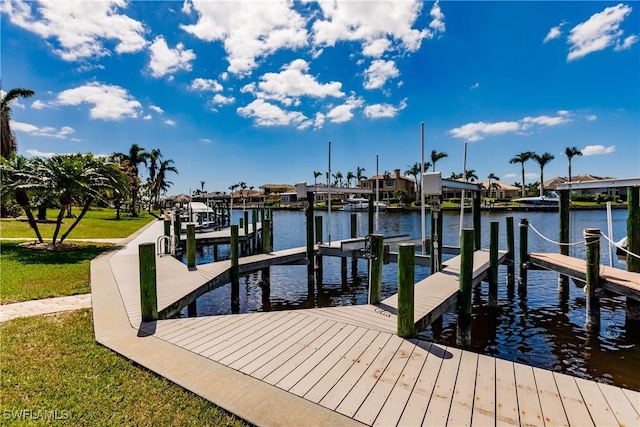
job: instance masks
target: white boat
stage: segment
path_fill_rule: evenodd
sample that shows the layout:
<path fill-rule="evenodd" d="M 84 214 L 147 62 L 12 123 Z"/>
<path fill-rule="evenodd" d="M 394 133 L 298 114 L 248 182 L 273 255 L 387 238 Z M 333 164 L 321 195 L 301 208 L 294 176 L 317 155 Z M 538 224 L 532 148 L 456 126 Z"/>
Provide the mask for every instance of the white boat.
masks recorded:
<path fill-rule="evenodd" d="M 551 192 L 542 196 L 532 197 L 527 197 L 514 199 L 511 201 L 527 206 L 559 206 L 559 195 L 555 192 Z"/>
<path fill-rule="evenodd" d="M 367 211 L 369 207 L 369 199 L 365 198 L 351 197 L 346 200 L 346 204 L 340 209 L 343 211 L 350 211 L 354 212 L 361 211 Z M 374 201 L 374 209 L 381 211 L 385 210 L 388 206 L 382 202 L 378 202 Z"/>
<path fill-rule="evenodd" d="M 214 228 L 218 226 L 216 219 L 214 210 L 206 204 L 201 202 L 188 202 L 180 214 L 181 225 L 181 229 L 186 230 L 187 224 L 195 224 L 196 230 L 209 229 Z"/>

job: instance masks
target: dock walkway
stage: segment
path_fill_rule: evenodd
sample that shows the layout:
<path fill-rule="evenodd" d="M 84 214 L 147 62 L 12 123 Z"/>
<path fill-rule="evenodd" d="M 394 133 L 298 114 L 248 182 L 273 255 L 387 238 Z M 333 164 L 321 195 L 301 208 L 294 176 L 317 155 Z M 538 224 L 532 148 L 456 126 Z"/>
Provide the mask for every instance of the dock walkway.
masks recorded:
<path fill-rule="evenodd" d="M 137 257 L 138 244 L 155 241 L 162 232 L 162 225 L 153 223 L 135 236 L 121 250 L 103 255 L 92 261 L 91 276 L 96 341 L 256 425 L 324 426 L 373 425 L 588 425 L 640 425 L 640 393 L 634 391 L 577 378 L 420 340 L 406 340 L 395 335 L 395 317 L 391 298 L 384 301 L 390 310 L 374 306 L 341 307 L 172 319 L 140 323 L 139 283 Z M 183 264 L 181 270 L 169 265 L 171 257 L 157 257 L 159 306 L 171 304 L 172 298 L 187 294 L 184 288 L 197 287 L 207 273 L 204 265 L 191 272 Z M 443 273 L 454 279 L 455 273 Z"/>

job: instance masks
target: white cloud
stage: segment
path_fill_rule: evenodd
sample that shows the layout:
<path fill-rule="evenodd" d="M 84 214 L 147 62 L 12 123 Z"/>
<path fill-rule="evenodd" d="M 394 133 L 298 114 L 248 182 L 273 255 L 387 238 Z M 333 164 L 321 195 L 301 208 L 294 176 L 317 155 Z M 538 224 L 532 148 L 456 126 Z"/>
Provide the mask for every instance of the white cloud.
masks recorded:
<path fill-rule="evenodd" d="M 301 59 L 297 59 L 282 67 L 281 73 L 267 73 L 262 76 L 258 84 L 249 84 L 242 88 L 242 92 L 247 92 L 255 94 L 258 98 L 278 100 L 286 105 L 296 104 L 297 98 L 305 96 L 322 99 L 328 96 L 339 98 L 344 97 L 345 94 L 341 91 L 342 83 L 333 81 L 325 84 L 319 83 L 314 76 L 308 74 L 309 66 L 307 62 Z"/>
<path fill-rule="evenodd" d="M 314 45 L 318 47 L 333 46 L 338 42 L 343 41 L 361 42 L 368 56 L 380 55 L 381 44 L 374 45 L 380 39 L 388 39 L 392 42 L 385 46 L 385 52 L 390 49 L 413 52 L 419 50 L 422 39 L 433 37 L 433 32 L 427 29 L 420 30 L 412 28 L 420 15 L 423 5 L 422 1 L 364 1 L 360 2 L 352 1 L 319 1 L 322 17 L 313 23 L 312 28 Z"/>
<path fill-rule="evenodd" d="M 260 126 L 279 126 L 298 125 L 307 120 L 306 116 L 299 112 L 291 111 L 287 111 L 262 99 L 256 99 L 245 107 L 238 107 L 237 111 L 240 116 L 255 119 L 255 123 Z"/>
<path fill-rule="evenodd" d="M 118 12 L 129 4 L 124 0 L 88 1 L 75 0 L 31 2 L 17 0 L 12 2 L 3 1 L 1 7 L 13 24 L 32 32 L 53 44 L 53 52 L 68 61 L 74 61 L 105 56 L 110 54 L 110 50 L 105 47 L 105 41 L 116 40 L 115 52 L 119 54 L 140 52 L 147 44 L 144 35 L 146 31 L 142 23 Z"/>
<path fill-rule="evenodd" d="M 152 104 L 149 108 L 154 111 L 158 113 L 159 114 L 163 114 L 164 112 L 165 111 L 161 108 L 157 106 L 153 105 Z"/>
<path fill-rule="evenodd" d="M 390 104 L 375 104 L 365 107 L 364 111 L 364 115 L 369 118 L 373 119 L 380 118 L 392 118 L 397 116 L 398 112 L 402 110 L 407 107 L 406 100 L 407 99 L 403 99 L 398 107 Z"/>
<path fill-rule="evenodd" d="M 236 101 L 234 97 L 227 97 L 220 94 L 216 94 L 213 98 L 212 100 L 215 104 L 220 105 L 227 105 L 232 104 Z"/>
<path fill-rule="evenodd" d="M 619 51 L 628 49 L 639 40 L 637 35 L 632 35 L 625 38 L 622 44 L 620 44 L 618 40 L 614 49 L 615 51 Z"/>
<path fill-rule="evenodd" d="M 377 59 L 372 62 L 369 68 L 365 72 L 365 80 L 364 85 L 365 89 L 377 89 L 383 87 L 387 80 L 388 80 L 399 76 L 399 72 L 393 60 L 388 61 Z"/>
<path fill-rule="evenodd" d="M 597 116 L 595 115 L 587 115 L 586 118 L 588 121 L 593 121 L 597 120 Z"/>
<path fill-rule="evenodd" d="M 170 49 L 163 37 L 157 36 L 149 48 L 151 56 L 150 61 L 148 66 L 153 77 L 162 77 L 168 74 L 181 70 L 190 71 L 192 67 L 191 63 L 196 57 L 192 50 L 185 50 L 182 43 L 177 44 L 175 49 Z"/>
<path fill-rule="evenodd" d="M 338 106 L 333 108 L 326 114 L 326 118 L 329 118 L 330 121 L 334 123 L 340 123 L 348 121 L 352 119 L 354 115 L 353 110 L 358 108 L 362 106 L 363 100 L 359 98 L 355 98 L 354 96 L 350 96 L 344 104 Z"/>
<path fill-rule="evenodd" d="M 249 75 L 257 65 L 256 59 L 272 54 L 280 49 L 289 49 L 302 47 L 307 45 L 306 21 L 292 9 L 294 3 L 290 1 L 273 1 L 256 3 L 252 2 L 236 1 L 222 2 L 203 0 L 191 0 L 190 5 L 198 14 L 198 21 L 191 25 L 181 25 L 182 29 L 202 40 L 211 42 L 218 41 L 222 42 L 227 55 L 227 59 L 229 63 L 228 71 L 233 74 L 242 75 Z"/>
<path fill-rule="evenodd" d="M 324 125 L 325 120 L 326 116 L 322 113 L 318 112 L 316 115 L 314 122 L 314 127 L 315 129 L 319 129 L 323 127 Z"/>
<path fill-rule="evenodd" d="M 565 23 L 563 23 L 551 28 L 545 37 L 543 41 L 543 43 L 545 43 L 551 40 L 558 38 L 562 35 L 561 28 L 564 24 Z"/>
<path fill-rule="evenodd" d="M 48 104 L 42 101 L 38 100 L 36 100 L 31 104 L 31 108 L 38 110 L 48 107 Z"/>
<path fill-rule="evenodd" d="M 56 155 L 58 153 L 48 152 L 42 152 L 38 150 L 33 149 L 29 149 L 25 151 L 29 156 L 33 157 L 50 158 Z"/>
<path fill-rule="evenodd" d="M 220 75 L 220 79 L 223 81 L 227 81 L 229 77 L 229 73 L 227 72 L 222 72 Z"/>
<path fill-rule="evenodd" d="M 67 137 L 75 132 L 73 128 L 68 126 L 64 126 L 59 129 L 52 127 L 44 127 L 40 128 L 36 126 L 31 124 L 14 121 L 12 121 L 11 126 L 14 131 L 24 132 L 32 135 L 39 136 L 56 138 L 61 139 L 67 139 Z"/>
<path fill-rule="evenodd" d="M 152 118 L 153 117 L 149 114 L 148 114 L 144 116 L 143 115 L 143 120 L 151 120 Z"/>
<path fill-rule="evenodd" d="M 362 54 L 366 56 L 377 58 L 381 57 L 391 46 L 391 41 L 385 38 L 378 39 L 364 42 L 363 47 Z"/>
<path fill-rule="evenodd" d="M 204 91 L 219 92 L 223 90 L 223 86 L 217 81 L 212 79 L 196 78 L 191 83 L 188 90 L 197 91 Z"/>
<path fill-rule="evenodd" d="M 476 89 L 480 86 L 478 82 L 474 83 L 470 88 L 471 89 Z"/>
<path fill-rule="evenodd" d="M 560 110 L 557 116 L 538 116 L 534 117 L 528 116 L 518 121 L 506 121 L 494 123 L 477 122 L 473 123 L 469 123 L 457 128 L 451 129 L 449 132 L 453 137 L 467 140 L 472 142 L 481 140 L 488 136 L 492 136 L 514 132 L 522 132 L 537 126 L 541 126 L 548 127 L 561 125 L 570 122 L 569 112 L 565 110 Z"/>
<path fill-rule="evenodd" d="M 632 8 L 621 3 L 615 6 L 606 8 L 601 12 L 594 14 L 586 21 L 575 26 L 571 31 L 568 40 L 570 47 L 567 60 L 570 61 L 586 56 L 590 53 L 605 49 L 610 46 L 615 45 L 617 51 L 630 47 L 638 38 L 633 35 L 628 37 L 621 44 L 620 41 L 624 32 L 619 28 L 626 16 L 630 14 Z"/>
<path fill-rule="evenodd" d="M 431 9 L 430 14 L 433 19 L 429 25 L 430 28 L 437 32 L 443 33 L 446 29 L 445 25 L 444 20 L 445 15 L 441 11 L 439 4 L 439 0 L 436 0 Z"/>
<path fill-rule="evenodd" d="M 94 105 L 90 110 L 90 117 L 94 119 L 113 120 L 120 120 L 126 117 L 137 118 L 142 105 L 129 94 L 126 89 L 115 85 L 107 85 L 94 82 L 73 89 L 69 89 L 58 94 L 57 99 L 53 104 L 66 106 L 67 105 L 75 106 L 86 103 Z"/>
<path fill-rule="evenodd" d="M 615 145 L 613 146 L 606 147 L 602 145 L 590 145 L 581 150 L 582 154 L 585 156 L 601 155 L 608 154 L 615 152 Z"/>
<path fill-rule="evenodd" d="M 175 121 L 171 119 L 166 119 L 164 123 L 170 126 L 175 126 L 176 124 L 176 122 Z"/>

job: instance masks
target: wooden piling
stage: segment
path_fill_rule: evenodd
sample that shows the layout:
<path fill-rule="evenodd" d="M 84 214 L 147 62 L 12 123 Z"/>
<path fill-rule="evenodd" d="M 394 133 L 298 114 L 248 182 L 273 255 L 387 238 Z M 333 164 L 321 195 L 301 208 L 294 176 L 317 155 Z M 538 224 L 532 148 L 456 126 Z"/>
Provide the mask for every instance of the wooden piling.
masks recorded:
<path fill-rule="evenodd" d="M 640 255 L 640 187 L 627 187 L 627 202 L 628 206 L 627 225 L 627 249 L 631 254 L 627 253 L 626 260 L 627 270 L 631 272 L 640 272 L 640 259 L 630 254 Z M 626 299 L 626 320 L 633 323 L 632 327 L 636 330 L 640 329 L 640 302 L 628 297 Z"/>
<path fill-rule="evenodd" d="M 175 241 L 175 243 L 176 247 L 180 245 L 181 231 L 181 222 L 180 215 L 176 209 L 176 212 L 174 212 L 174 223 L 173 221 L 174 227 L 174 235 L 176 236 Z"/>
<path fill-rule="evenodd" d="M 314 194 L 313 192 L 307 192 L 306 224 L 306 247 L 307 269 L 308 288 L 310 292 L 312 292 L 315 284 L 314 279 L 314 256 L 315 252 L 314 249 L 315 245 L 314 236 L 314 206 L 313 202 Z"/>
<path fill-rule="evenodd" d="M 381 300 L 382 272 L 383 264 L 383 235 L 377 234 L 370 235 L 371 241 L 371 247 L 372 257 L 369 261 L 369 287 L 368 304 L 379 304 Z"/>
<path fill-rule="evenodd" d="M 570 218 L 570 190 L 559 190 L 559 253 L 563 255 L 569 255 L 569 236 L 570 226 L 569 222 Z M 569 296 L 569 276 L 560 274 L 558 278 L 558 291 L 562 300 L 566 300 Z"/>
<path fill-rule="evenodd" d="M 249 213 L 248 211 L 244 211 L 243 213 L 244 225 L 244 234 L 245 236 L 249 235 Z"/>
<path fill-rule="evenodd" d="M 189 303 L 187 307 L 187 311 L 188 317 L 197 317 L 197 308 L 196 301 L 192 301 L 194 302 Z"/>
<path fill-rule="evenodd" d="M 467 347 L 471 345 L 471 324 L 472 302 L 473 272 L 473 259 L 475 240 L 475 233 L 473 229 L 463 229 L 461 243 L 461 258 L 459 282 L 460 286 L 458 297 L 457 309 L 458 313 L 458 320 L 456 338 L 456 343 L 458 346 Z"/>
<path fill-rule="evenodd" d="M 231 285 L 231 302 L 232 310 L 237 305 L 239 308 L 239 252 L 238 248 L 239 236 L 239 225 L 231 225 L 230 247 L 231 267 L 230 273 Z"/>
<path fill-rule="evenodd" d="M 528 220 L 524 218 L 520 220 L 519 226 L 520 234 L 519 259 L 519 267 L 518 290 L 521 295 L 526 295 L 527 289 L 527 271 L 529 259 L 528 248 Z"/>
<path fill-rule="evenodd" d="M 163 224 L 164 228 L 163 230 L 164 232 L 164 236 L 168 236 L 168 239 L 163 239 L 163 253 L 165 254 L 169 254 L 171 250 L 171 220 L 165 219 Z"/>
<path fill-rule="evenodd" d="M 514 218 L 509 216 L 506 219 L 507 251 L 506 257 L 507 269 L 507 285 L 508 289 L 513 288 L 515 281 L 515 250 L 514 227 Z"/>
<path fill-rule="evenodd" d="M 157 297 L 156 264 L 155 251 L 155 243 L 144 243 L 139 245 L 139 271 L 140 293 L 142 321 L 146 322 L 158 320 Z"/>
<path fill-rule="evenodd" d="M 271 220 L 266 218 L 262 222 L 262 233 L 263 253 L 270 253 L 272 250 L 270 235 L 271 235 Z"/>
<path fill-rule="evenodd" d="M 596 333 L 600 332 L 600 313 L 599 286 L 600 276 L 599 272 L 600 266 L 600 230 L 594 228 L 584 229 L 584 234 L 586 246 L 586 284 L 585 288 L 586 298 L 586 323 L 585 325 L 587 332 Z"/>
<path fill-rule="evenodd" d="M 403 338 L 410 338 L 415 336 L 414 305 L 415 266 L 415 244 L 404 243 L 399 245 L 398 250 L 398 298 L 397 321 L 397 335 Z"/>
<path fill-rule="evenodd" d="M 499 223 L 493 220 L 490 224 L 490 267 L 488 285 L 489 283 L 489 305 L 497 306 L 498 300 L 498 265 Z"/>
<path fill-rule="evenodd" d="M 187 242 L 186 246 L 187 258 L 187 267 L 190 269 L 195 268 L 196 264 L 196 249 L 195 228 L 195 224 L 187 224 Z"/>

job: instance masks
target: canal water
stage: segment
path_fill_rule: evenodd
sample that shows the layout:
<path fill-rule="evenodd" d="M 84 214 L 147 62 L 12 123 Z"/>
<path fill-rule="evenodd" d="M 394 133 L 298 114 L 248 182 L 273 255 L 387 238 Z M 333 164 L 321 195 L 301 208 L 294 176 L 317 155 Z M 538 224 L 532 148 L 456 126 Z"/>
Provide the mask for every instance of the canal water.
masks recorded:
<path fill-rule="evenodd" d="M 625 297 L 605 297 L 601 299 L 601 332 L 596 336 L 590 336 L 585 329 L 585 295 L 581 287 L 571 282 L 569 299 L 562 299 L 557 290 L 558 273 L 546 271 L 529 271 L 526 296 L 507 290 L 506 267 L 500 266 L 498 307 L 488 307 L 488 286 L 484 283 L 474 289 L 471 351 L 554 371 L 633 389 L 640 391 L 640 330 L 625 325 Z M 326 257 L 324 261 L 324 277 L 320 292 L 308 295 L 306 266 L 271 266 L 270 289 L 262 291 L 260 272 L 242 277 L 240 281 L 240 313 L 363 304 L 367 303 L 367 262 L 359 259 L 356 272 L 352 270 L 349 260 L 346 282 L 341 276 L 339 259 Z M 490 222 L 497 221 L 500 229 L 499 248 L 506 249 L 506 217 L 513 216 L 515 225 L 516 263 L 519 244 L 518 222 L 525 217 L 530 223 L 528 248 L 530 252 L 558 252 L 558 214 L 554 212 L 482 212 L 482 246 L 488 248 Z M 305 246 L 305 217 L 302 211 L 273 211 L 274 250 Z M 570 211 L 570 243 L 569 255 L 585 259 L 586 248 L 582 242 L 584 228 L 598 228 L 608 237 L 607 213 L 603 210 Z M 420 212 L 382 213 L 376 220 L 376 231 L 387 236 L 407 234 L 412 238 L 421 238 Z M 197 302 L 198 315 L 231 314 L 230 286 L 224 286 L 200 297 Z M 419 334 L 424 338 L 443 345 L 455 346 L 456 314 L 444 314 L 441 326 L 429 327 Z M 350 212 L 332 212 L 330 220 L 327 212 L 316 212 L 323 217 L 325 230 L 324 241 L 328 240 L 328 224 L 331 223 L 331 240 L 348 239 L 350 232 Z M 460 218 L 457 212 L 443 212 L 443 245 L 458 246 Z M 382 299 L 396 293 L 397 264 L 384 265 Z M 627 210 L 612 211 L 612 240 L 617 241 L 626 235 Z M 213 247 L 198 247 L 197 263 L 213 262 Z M 358 236 L 366 236 L 368 228 L 366 213 L 358 213 Z M 609 265 L 608 241 L 603 238 L 601 242 L 601 263 Z M 430 274 L 429 268 L 416 266 L 415 279 L 419 281 Z M 614 267 L 625 269 L 625 263 L 617 259 L 614 248 L 611 261 Z M 218 256 L 228 258 L 228 247 L 220 246 Z M 472 227 L 471 214 L 464 217 L 463 227 Z M 234 224 L 243 213 L 234 211 Z M 179 316 L 187 316 L 186 309 Z"/>

